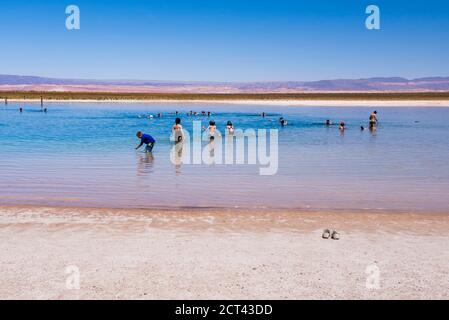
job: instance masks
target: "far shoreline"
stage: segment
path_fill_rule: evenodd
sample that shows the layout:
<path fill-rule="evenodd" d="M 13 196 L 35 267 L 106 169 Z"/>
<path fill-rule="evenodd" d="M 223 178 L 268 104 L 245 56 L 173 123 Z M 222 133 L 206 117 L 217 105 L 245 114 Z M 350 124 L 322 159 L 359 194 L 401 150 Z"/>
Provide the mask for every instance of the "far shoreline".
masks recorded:
<path fill-rule="evenodd" d="M 281 107 L 359 107 L 363 108 L 376 107 L 414 107 L 419 108 L 424 107 L 449 108 L 449 100 L 393 100 L 389 101 L 381 100 L 296 100 L 167 100 L 129 100 L 113 99 L 109 100 L 81 99 L 62 99 L 60 100 L 44 100 L 45 104 L 69 103 L 78 104 L 96 103 L 101 104 L 167 104 L 171 103 L 176 104 L 199 104 L 197 105 L 212 104 L 246 105 L 248 106 L 253 105 Z M 40 103 L 39 99 L 10 99 L 7 103 Z"/>
<path fill-rule="evenodd" d="M 395 93 L 387 93 L 383 92 L 373 93 L 299 93 L 291 94 L 287 93 L 239 94 L 224 93 L 220 94 L 200 94 L 194 93 L 190 94 L 170 93 L 130 93 L 96 92 L 23 92 L 18 91 L 12 92 L 0 92 L 0 105 L 7 102 L 16 103 L 40 103 L 42 98 L 43 103 L 130 103 L 140 104 L 165 103 L 214 104 L 266 105 L 275 106 L 310 107 L 371 107 L 375 106 L 382 107 L 449 107 L 449 92 Z"/>

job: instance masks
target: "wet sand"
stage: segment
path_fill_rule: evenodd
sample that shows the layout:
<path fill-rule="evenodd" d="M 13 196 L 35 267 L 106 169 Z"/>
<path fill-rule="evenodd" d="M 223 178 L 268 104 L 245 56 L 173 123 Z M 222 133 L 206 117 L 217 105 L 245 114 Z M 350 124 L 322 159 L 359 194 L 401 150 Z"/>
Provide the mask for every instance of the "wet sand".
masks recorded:
<path fill-rule="evenodd" d="M 213 209 L 149 210 L 93 209 L 26 207 L 0 207 L 0 299 L 425 299 L 449 299 L 449 214 L 443 213 L 344 212 L 252 211 L 219 210 Z M 339 230 L 341 240 L 323 240 L 320 235 L 325 228 Z M 79 289 L 74 289 L 71 280 L 75 270 L 79 270 Z"/>

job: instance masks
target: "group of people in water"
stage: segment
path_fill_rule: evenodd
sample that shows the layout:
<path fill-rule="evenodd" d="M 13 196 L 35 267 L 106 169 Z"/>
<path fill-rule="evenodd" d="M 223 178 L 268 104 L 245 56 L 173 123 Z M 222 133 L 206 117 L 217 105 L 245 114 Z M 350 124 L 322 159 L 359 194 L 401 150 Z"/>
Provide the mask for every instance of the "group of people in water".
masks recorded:
<path fill-rule="evenodd" d="M 140 130 L 136 135 L 139 140 L 140 138 L 140 144 L 135 148 L 138 149 L 146 144 L 145 151 L 151 153 L 154 147 L 156 140 L 151 135 L 143 133 Z M 183 128 L 181 124 L 181 119 L 177 117 L 172 128 L 172 132 L 175 144 L 184 141 L 184 135 Z M 215 121 L 211 120 L 208 126 L 201 129 L 208 132 L 210 141 L 214 141 L 217 128 Z M 370 114 L 369 121 L 369 130 L 376 130 L 378 123 L 377 111 L 375 111 Z M 190 111 L 186 116 L 194 116 L 201 115 L 211 117 L 211 112 L 202 111 L 201 113 Z M 235 129 L 232 122 L 228 121 L 226 125 L 226 132 L 230 135 L 234 134 Z M 288 121 L 284 117 L 280 117 L 279 122 L 282 127 L 288 126 Z M 339 122 L 339 130 L 343 133 L 346 129 L 346 125 L 344 121 Z M 335 125 L 329 119 L 325 121 L 325 125 L 328 127 Z M 264 112 L 260 115 L 264 118 L 268 115 Z M 161 119 L 162 114 L 158 112 L 157 117 Z M 178 116 L 180 112 L 176 111 L 174 115 Z M 365 126 L 361 126 L 360 129 L 365 130 Z"/>
<path fill-rule="evenodd" d="M 376 130 L 378 123 L 377 111 L 375 111 L 371 113 L 369 119 L 369 129 L 372 130 Z M 343 132 L 346 128 L 346 125 L 344 121 L 341 121 L 339 125 L 339 130 Z M 325 125 L 329 127 L 330 126 L 335 125 L 330 121 L 332 120 L 326 120 Z M 365 127 L 364 126 L 360 126 L 360 128 L 363 132 L 365 129 Z"/>
<path fill-rule="evenodd" d="M 141 140 L 140 144 L 136 148 L 136 150 L 146 144 L 145 151 L 151 153 L 154 147 L 156 140 L 149 134 L 145 134 L 140 131 L 136 133 L 136 137 Z M 181 143 L 184 139 L 184 133 L 183 128 L 181 124 L 181 118 L 177 117 L 174 124 L 172 128 L 172 133 L 173 139 L 175 143 Z M 207 131 L 209 135 L 209 138 L 212 142 L 215 138 L 216 130 L 216 125 L 215 121 L 210 121 L 208 127 L 202 127 L 203 131 Z M 234 134 L 234 127 L 231 121 L 228 121 L 226 127 L 227 132 L 231 135 Z"/>
<path fill-rule="evenodd" d="M 198 112 L 191 110 L 191 111 L 186 113 L 186 116 L 205 116 L 209 117 L 213 114 L 212 113 L 211 111 L 204 111 Z M 151 114 L 147 115 L 140 115 L 137 117 L 142 118 L 146 118 L 150 119 L 157 118 L 162 118 L 163 116 L 163 114 L 162 113 L 158 113 L 155 115 Z M 180 114 L 179 110 L 169 114 L 172 115 L 179 116 Z"/>
<path fill-rule="evenodd" d="M 140 140 L 140 144 L 136 148 L 136 150 L 146 144 L 145 151 L 151 153 L 155 145 L 156 141 L 151 135 L 142 133 L 140 130 L 136 135 Z M 172 132 L 174 139 L 175 143 L 179 143 L 183 141 L 184 137 L 183 129 L 181 124 L 181 120 L 178 116 L 175 120 L 175 123 L 172 128 Z M 216 128 L 216 122 L 212 120 L 209 123 L 208 127 L 202 127 L 203 131 L 207 131 L 209 135 L 209 138 L 212 142 L 215 138 Z M 378 124 L 378 120 L 377 111 L 375 111 L 370 114 L 369 121 L 369 130 L 375 130 Z M 211 112 L 202 111 L 201 113 L 191 111 L 187 113 L 187 116 L 196 116 L 201 115 L 209 117 L 211 116 Z M 234 134 L 235 129 L 231 121 L 227 121 L 226 130 L 229 135 Z M 288 126 L 288 121 L 284 117 L 280 117 L 279 122 L 282 127 Z M 344 121 L 341 121 L 339 125 L 339 130 L 343 133 L 346 129 L 346 125 Z M 324 123 L 328 127 L 334 125 L 329 119 Z M 268 115 L 264 112 L 260 115 L 264 118 Z M 161 119 L 162 114 L 158 112 L 157 117 Z M 176 110 L 175 114 L 177 117 L 180 113 Z M 361 126 L 361 131 L 365 130 L 365 126 Z M 153 118 L 154 116 L 149 115 L 149 118 Z"/>
<path fill-rule="evenodd" d="M 47 113 L 48 111 L 48 109 L 46 108 L 42 108 L 40 111 L 44 113 Z M 23 107 L 19 107 L 19 112 L 22 113 L 24 112 L 24 108 Z"/>
<path fill-rule="evenodd" d="M 40 104 L 41 108 L 40 111 L 47 114 L 48 110 L 45 106 L 44 108 L 44 101 L 42 96 L 40 99 Z M 4 98 L 4 101 L 5 107 L 8 106 L 8 98 Z M 22 107 L 19 107 L 18 111 L 21 113 L 22 113 L 26 110 Z"/>
<path fill-rule="evenodd" d="M 369 129 L 374 131 L 377 127 L 378 122 L 377 111 L 373 111 L 370 115 L 369 120 Z M 288 125 L 288 121 L 283 117 L 280 117 L 279 120 L 280 125 L 283 127 Z M 346 128 L 346 123 L 342 120 L 339 124 L 339 130 L 343 132 Z M 325 126 L 329 127 L 335 124 L 330 121 L 329 119 L 325 121 Z M 365 128 L 364 126 L 359 127 L 362 131 L 366 129 Z M 264 118 L 266 115 L 264 112 L 262 115 Z"/>

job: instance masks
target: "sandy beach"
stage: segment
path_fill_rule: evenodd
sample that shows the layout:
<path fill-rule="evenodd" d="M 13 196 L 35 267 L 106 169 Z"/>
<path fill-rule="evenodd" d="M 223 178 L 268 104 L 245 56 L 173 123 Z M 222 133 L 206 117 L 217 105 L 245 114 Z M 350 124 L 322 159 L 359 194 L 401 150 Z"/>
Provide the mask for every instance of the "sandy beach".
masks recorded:
<path fill-rule="evenodd" d="M 449 299 L 449 256 L 448 241 L 449 215 L 443 214 L 376 212 L 371 213 L 353 212 L 326 213 L 322 212 L 275 211 L 259 212 L 209 209 L 162 210 L 86 209 L 31 207 L 0 207 L 0 299 Z M 337 229 L 341 235 L 341 240 L 323 240 L 321 235 L 324 228 Z M 76 270 L 79 274 L 79 289 L 68 286 L 67 282 Z"/>

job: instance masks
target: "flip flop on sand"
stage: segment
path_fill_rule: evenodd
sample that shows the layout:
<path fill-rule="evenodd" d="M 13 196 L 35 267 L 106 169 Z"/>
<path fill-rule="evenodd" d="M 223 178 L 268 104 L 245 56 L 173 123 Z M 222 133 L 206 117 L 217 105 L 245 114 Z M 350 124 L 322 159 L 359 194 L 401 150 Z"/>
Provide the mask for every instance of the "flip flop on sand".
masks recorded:
<path fill-rule="evenodd" d="M 324 239 L 329 239 L 331 235 L 331 233 L 329 229 L 325 229 L 323 232 L 322 237 Z"/>
<path fill-rule="evenodd" d="M 331 237 L 333 240 L 339 240 L 340 238 L 340 234 L 336 231 L 334 230 Z"/>

